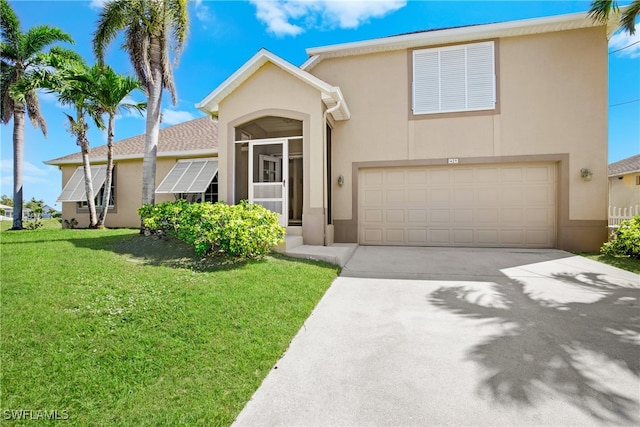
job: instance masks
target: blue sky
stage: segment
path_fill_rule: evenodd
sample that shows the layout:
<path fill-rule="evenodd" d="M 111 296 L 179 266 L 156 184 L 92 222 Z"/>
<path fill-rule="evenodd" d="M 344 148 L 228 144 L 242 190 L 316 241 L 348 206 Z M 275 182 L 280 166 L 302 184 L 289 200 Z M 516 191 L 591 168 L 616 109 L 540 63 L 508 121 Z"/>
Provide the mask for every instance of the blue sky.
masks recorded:
<path fill-rule="evenodd" d="M 190 3 L 190 32 L 185 49 L 174 72 L 179 101 L 173 106 L 167 93 L 163 96 L 163 127 L 203 116 L 193 107 L 261 48 L 265 48 L 296 65 L 300 65 L 307 59 L 306 48 L 363 40 L 415 31 L 446 27 L 507 21 L 587 11 L 591 1 L 410 1 L 398 0 L 358 1 L 334 0 L 214 1 L 201 0 Z M 615 161 L 640 153 L 640 42 L 640 30 L 633 37 L 623 33 L 614 35 L 610 41 L 609 118 L 609 162 Z M 44 165 L 44 161 L 79 151 L 74 139 L 66 130 L 66 118 L 54 95 L 41 94 L 41 109 L 49 127 L 47 139 L 27 122 L 25 137 L 24 200 L 34 197 L 60 209 L 55 201 L 61 190 L 61 174 L 56 167 Z M 56 26 L 69 33 L 75 39 L 75 45 L 70 46 L 92 63 L 91 39 L 103 0 L 59 1 L 8 0 L 20 19 L 23 31 L 33 26 L 44 24 Z M 0 194 L 12 195 L 12 124 L 0 126 Z M 138 115 L 125 115 L 116 121 L 116 140 L 144 133 L 144 119 Z M 117 72 L 134 75 L 131 67 L 117 40 L 107 52 L 106 60 Z M 103 132 L 93 129 L 89 133 L 91 146 L 96 147 L 107 143 Z M 143 95 L 137 94 L 133 97 L 143 101 Z M 620 1 L 622 6 L 630 1 Z"/>

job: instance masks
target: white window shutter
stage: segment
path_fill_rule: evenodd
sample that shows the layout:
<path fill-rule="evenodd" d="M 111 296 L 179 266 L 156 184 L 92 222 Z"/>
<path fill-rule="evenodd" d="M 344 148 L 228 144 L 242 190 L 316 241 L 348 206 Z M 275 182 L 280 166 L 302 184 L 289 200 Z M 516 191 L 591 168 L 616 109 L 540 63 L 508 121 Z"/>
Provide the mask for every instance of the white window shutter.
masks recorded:
<path fill-rule="evenodd" d="M 413 106 L 414 114 L 420 114 L 436 112 L 440 110 L 439 51 L 428 50 L 426 51 L 414 51 L 414 75 L 413 96 L 414 104 Z"/>
<path fill-rule="evenodd" d="M 464 47 L 458 47 L 449 49 L 443 49 L 440 53 L 441 104 L 440 111 L 458 111 L 466 109 L 466 60 Z"/>
<path fill-rule="evenodd" d="M 190 162 L 178 162 L 167 175 L 156 189 L 156 193 L 174 193 L 174 188 L 185 172 L 189 168 Z"/>
<path fill-rule="evenodd" d="M 495 108 L 495 77 L 494 42 L 489 42 L 479 43 L 430 49 L 418 50 L 413 52 L 413 114 L 423 114 L 445 112 L 487 110 Z"/>
<path fill-rule="evenodd" d="M 468 80 L 468 103 L 467 108 L 475 110 L 484 109 L 491 109 L 495 108 L 494 48 L 493 43 L 482 43 L 467 46 Z"/>
<path fill-rule="evenodd" d="M 82 166 L 81 167 L 77 167 L 74 173 L 65 186 L 57 201 L 60 202 L 67 202 L 71 201 L 78 202 L 86 201 L 85 183 L 84 176 L 84 170 Z M 92 184 L 94 193 L 98 193 L 104 184 L 106 177 L 106 165 L 101 165 L 99 166 L 91 166 Z"/>

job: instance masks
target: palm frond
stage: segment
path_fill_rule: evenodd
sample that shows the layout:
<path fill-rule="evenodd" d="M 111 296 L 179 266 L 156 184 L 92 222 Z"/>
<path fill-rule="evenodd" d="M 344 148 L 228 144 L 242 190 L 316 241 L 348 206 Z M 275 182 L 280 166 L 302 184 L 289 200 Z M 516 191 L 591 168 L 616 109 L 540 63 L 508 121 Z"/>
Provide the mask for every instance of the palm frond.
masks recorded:
<path fill-rule="evenodd" d="M 136 23 L 127 29 L 125 37 L 125 49 L 129 54 L 131 62 L 138 78 L 144 86 L 148 89 L 152 83 L 152 78 L 150 66 L 150 36 L 144 27 Z"/>
<path fill-rule="evenodd" d="M 4 42 L 0 42 L 0 58 L 2 58 L 13 63 L 19 62 L 22 59 L 18 50 L 17 46 L 9 43 Z"/>
<path fill-rule="evenodd" d="M 176 54 L 174 60 L 174 64 L 176 65 L 180 55 L 183 50 L 189 31 L 189 26 L 188 7 L 187 0 L 168 0 L 168 8 L 171 14 L 170 26 L 172 30 L 171 34 L 173 42 L 174 42 L 173 49 Z"/>
<path fill-rule="evenodd" d="M 596 22 L 603 23 L 607 22 L 612 11 L 613 12 L 617 12 L 619 9 L 616 0 L 593 0 L 588 15 L 591 18 Z"/>
<path fill-rule="evenodd" d="M 128 0 L 113 0 L 105 4 L 105 5 L 99 17 L 93 39 L 93 51 L 99 64 L 104 64 L 104 54 L 107 47 L 115 38 L 120 31 L 126 28 L 130 20 L 136 18 L 133 1 Z"/>
<path fill-rule="evenodd" d="M 0 0 L 0 36 L 7 44 L 15 46 L 19 44 L 20 36 L 21 38 L 20 23 L 18 17 L 10 6 L 7 0 Z"/>
<path fill-rule="evenodd" d="M 162 42 L 161 49 L 161 61 L 163 85 L 169 92 L 171 96 L 173 105 L 176 105 L 178 98 L 174 80 L 173 73 L 168 52 L 168 41 L 165 37 L 160 41 Z"/>
<path fill-rule="evenodd" d="M 640 13 L 640 0 L 634 0 L 623 13 L 620 20 L 622 27 L 631 35 L 635 34 L 635 23 L 636 19 Z"/>
<path fill-rule="evenodd" d="M 34 90 L 27 93 L 25 97 L 25 103 L 29 118 L 35 128 L 40 128 L 42 132 L 45 137 L 47 136 L 47 126 L 43 116 L 41 115 L 40 106 L 36 91 Z"/>
<path fill-rule="evenodd" d="M 13 116 L 14 108 L 14 101 L 9 92 L 12 82 L 13 84 L 15 71 L 11 66 L 4 61 L 0 61 L 0 119 L 2 123 L 7 124 Z"/>
<path fill-rule="evenodd" d="M 29 64 L 31 58 L 40 52 L 46 47 L 57 42 L 67 42 L 73 44 L 74 42 L 70 35 L 57 28 L 44 25 L 30 28 L 24 36 L 22 49 L 25 60 L 25 67 Z"/>

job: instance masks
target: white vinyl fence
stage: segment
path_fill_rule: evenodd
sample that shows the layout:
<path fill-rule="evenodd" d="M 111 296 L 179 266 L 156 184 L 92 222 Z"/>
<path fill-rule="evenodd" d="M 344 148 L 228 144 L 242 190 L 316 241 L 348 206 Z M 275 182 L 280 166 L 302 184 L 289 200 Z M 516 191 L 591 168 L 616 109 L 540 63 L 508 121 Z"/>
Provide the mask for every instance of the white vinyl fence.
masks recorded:
<path fill-rule="evenodd" d="M 637 215 L 640 215 L 640 205 L 623 208 L 609 206 L 608 225 L 610 229 L 617 229 L 622 221 L 629 219 Z"/>

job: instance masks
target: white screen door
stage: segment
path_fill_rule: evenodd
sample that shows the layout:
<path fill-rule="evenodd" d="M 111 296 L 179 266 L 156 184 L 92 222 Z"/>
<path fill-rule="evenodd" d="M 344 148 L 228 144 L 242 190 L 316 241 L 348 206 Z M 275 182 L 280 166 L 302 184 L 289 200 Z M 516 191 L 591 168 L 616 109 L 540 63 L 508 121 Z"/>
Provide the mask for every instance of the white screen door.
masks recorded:
<path fill-rule="evenodd" d="M 287 209 L 288 193 L 286 187 L 288 176 L 288 162 L 282 160 L 288 158 L 288 151 L 287 140 L 262 140 L 262 141 L 249 141 L 249 202 L 259 204 L 272 211 L 279 214 L 279 221 L 282 226 L 287 226 Z"/>

